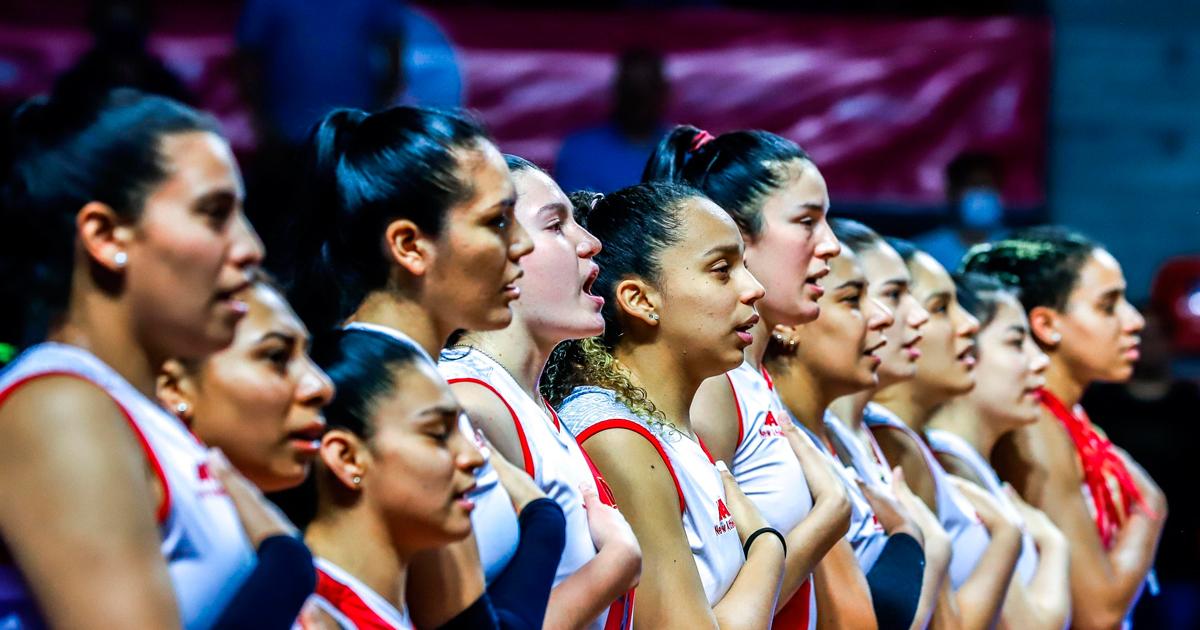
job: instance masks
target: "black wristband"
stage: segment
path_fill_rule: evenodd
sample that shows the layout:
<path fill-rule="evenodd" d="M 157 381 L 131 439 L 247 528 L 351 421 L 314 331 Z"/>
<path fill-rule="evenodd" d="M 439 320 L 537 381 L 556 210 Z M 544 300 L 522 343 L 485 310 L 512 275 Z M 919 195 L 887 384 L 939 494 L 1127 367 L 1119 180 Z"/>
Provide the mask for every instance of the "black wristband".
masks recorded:
<path fill-rule="evenodd" d="M 748 557 L 751 546 L 757 537 L 763 534 L 771 534 L 778 538 L 783 548 L 784 556 L 786 559 L 787 551 L 787 545 L 784 536 L 777 530 L 771 527 L 764 527 L 755 531 L 748 537 L 744 546 L 744 555 Z"/>

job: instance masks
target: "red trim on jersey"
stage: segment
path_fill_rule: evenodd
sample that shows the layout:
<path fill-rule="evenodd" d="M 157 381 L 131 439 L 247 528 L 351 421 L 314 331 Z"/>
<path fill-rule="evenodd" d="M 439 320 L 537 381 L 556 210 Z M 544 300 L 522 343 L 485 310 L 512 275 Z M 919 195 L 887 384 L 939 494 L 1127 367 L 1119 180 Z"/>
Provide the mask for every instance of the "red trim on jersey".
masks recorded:
<path fill-rule="evenodd" d="M 801 585 L 785 606 L 775 615 L 772 627 L 783 630 L 808 630 L 810 624 L 812 603 L 810 596 L 812 588 L 811 575 Z"/>
<path fill-rule="evenodd" d="M 773 380 L 764 366 L 760 366 L 760 372 L 767 384 L 770 391 L 774 390 Z"/>
<path fill-rule="evenodd" d="M 541 400 L 544 406 L 548 412 L 552 420 L 557 431 L 561 432 L 561 423 L 559 418 L 556 412 L 547 400 L 542 396 Z"/>
<path fill-rule="evenodd" d="M 133 431 L 155 475 L 161 484 L 163 495 L 156 513 L 156 519 L 160 525 L 166 521 L 170 510 L 170 488 L 167 478 L 155 453 L 142 431 L 126 408 L 106 391 L 102 386 L 83 375 L 68 371 L 54 370 L 32 374 L 17 380 L 12 383 L 0 393 L 0 405 L 20 387 L 34 380 L 45 377 L 59 377 L 64 376 L 78 379 L 88 383 L 98 388 L 108 396 L 118 408 Z"/>
<path fill-rule="evenodd" d="M 631 589 L 621 596 L 617 598 L 609 608 L 608 615 L 604 630 L 629 630 L 632 626 L 633 610 L 635 595 L 635 589 Z M 600 501 L 606 505 L 617 508 L 614 496 L 609 486 L 585 450 L 580 450 L 592 474 Z"/>
<path fill-rule="evenodd" d="M 659 454 L 673 480 L 679 501 L 681 514 L 686 511 L 686 501 L 678 478 L 669 458 L 658 439 L 644 426 L 631 420 L 619 418 L 614 418 L 599 422 L 582 431 L 577 437 L 577 441 L 582 445 L 586 440 L 602 431 L 612 429 L 623 429 L 631 431 L 647 439 Z"/>
<path fill-rule="evenodd" d="M 729 384 L 735 403 L 735 409 L 737 413 L 738 423 L 738 437 L 737 444 L 740 446 L 744 437 L 744 421 L 741 407 L 736 388 L 728 371 L 725 375 Z"/>
<path fill-rule="evenodd" d="M 706 455 L 712 464 L 713 463 L 715 466 L 716 461 L 705 445 L 703 440 L 697 433 L 697 441 L 700 447 Z"/>
<path fill-rule="evenodd" d="M 336 609 L 354 623 L 359 630 L 399 630 L 396 626 L 390 623 L 379 615 L 349 586 L 340 582 L 318 567 L 316 568 L 317 580 L 315 594 L 325 599 Z"/>
<path fill-rule="evenodd" d="M 530 448 L 520 420 L 514 409 L 500 392 L 490 384 L 480 379 L 471 377 L 449 379 L 447 382 L 451 385 L 462 383 L 469 383 L 478 385 L 483 387 L 498 397 L 509 413 L 514 425 L 520 443 L 525 471 L 531 478 L 535 478 L 535 468 Z"/>

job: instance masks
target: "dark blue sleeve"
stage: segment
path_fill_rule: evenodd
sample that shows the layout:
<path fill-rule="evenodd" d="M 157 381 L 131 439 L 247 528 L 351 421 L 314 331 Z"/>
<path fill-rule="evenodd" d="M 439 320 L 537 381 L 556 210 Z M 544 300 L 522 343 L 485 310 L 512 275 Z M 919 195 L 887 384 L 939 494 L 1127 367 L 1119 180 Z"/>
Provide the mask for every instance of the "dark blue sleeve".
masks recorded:
<path fill-rule="evenodd" d="M 536 630 L 542 627 L 551 589 L 565 544 L 565 518 L 562 508 L 552 499 L 542 498 L 528 503 L 519 515 L 520 536 L 516 552 L 506 567 L 488 587 L 488 594 L 500 620 L 500 627 L 506 630 Z"/>
<path fill-rule="evenodd" d="M 501 626 L 488 594 L 485 592 L 481 597 L 449 621 L 438 628 L 438 630 L 496 630 Z"/>
<path fill-rule="evenodd" d="M 877 560 L 866 576 L 879 629 L 884 630 L 903 630 L 910 627 L 915 616 L 921 593 L 925 563 L 924 552 L 920 544 L 911 535 L 898 533 L 889 537 Z"/>
<path fill-rule="evenodd" d="M 314 591 L 316 584 L 316 574 L 311 553 L 301 540 L 288 535 L 276 535 L 263 540 L 257 550 L 257 564 L 223 612 L 214 627 L 223 629 L 252 628 L 290 628 L 297 618 L 305 601 Z"/>

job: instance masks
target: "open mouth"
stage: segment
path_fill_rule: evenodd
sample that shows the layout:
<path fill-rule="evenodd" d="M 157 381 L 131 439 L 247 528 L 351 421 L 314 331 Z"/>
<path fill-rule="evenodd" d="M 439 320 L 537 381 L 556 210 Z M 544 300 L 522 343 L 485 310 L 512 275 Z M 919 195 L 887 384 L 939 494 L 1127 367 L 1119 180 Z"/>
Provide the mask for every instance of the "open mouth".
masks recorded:
<path fill-rule="evenodd" d="M 969 345 L 956 356 L 957 360 L 969 368 L 973 368 L 977 361 L 977 346 L 973 343 Z"/>
<path fill-rule="evenodd" d="M 862 354 L 865 356 L 873 358 L 878 361 L 879 357 L 875 353 L 886 345 L 886 337 L 864 350 Z"/>
<path fill-rule="evenodd" d="M 216 292 L 216 302 L 228 305 L 233 311 L 244 314 L 248 311 L 248 305 L 244 300 L 237 298 L 238 294 L 252 286 L 252 282 L 248 280 L 243 280 L 242 282 L 231 288 Z"/>
<path fill-rule="evenodd" d="M 292 445 L 302 452 L 314 454 L 319 450 L 322 438 L 326 430 L 326 424 L 322 421 L 313 421 L 300 430 L 290 432 L 286 437 Z"/>
<path fill-rule="evenodd" d="M 741 324 L 734 328 L 735 332 L 740 339 L 747 345 L 751 344 L 753 340 L 751 332 L 753 328 L 760 320 L 760 316 L 756 313 L 754 313 L 746 320 Z"/>
<path fill-rule="evenodd" d="M 823 266 L 821 269 L 814 273 L 807 276 L 805 280 L 805 285 L 808 287 L 819 297 L 824 294 L 824 289 L 820 282 L 820 280 L 828 274 L 830 270 L 828 266 Z"/>
<path fill-rule="evenodd" d="M 599 267 L 593 263 L 589 273 L 582 286 L 582 290 L 583 294 L 595 302 L 601 308 L 604 303 L 604 298 L 596 295 L 592 291 L 593 287 L 599 273 Z"/>
<path fill-rule="evenodd" d="M 473 483 L 468 487 L 462 491 L 453 495 L 452 499 L 455 505 L 469 512 L 474 508 L 475 503 L 471 496 L 477 489 L 477 485 Z"/>
<path fill-rule="evenodd" d="M 923 338 L 923 335 L 917 335 L 901 346 L 905 353 L 909 358 L 909 359 L 914 361 L 922 355 L 918 345 Z"/>

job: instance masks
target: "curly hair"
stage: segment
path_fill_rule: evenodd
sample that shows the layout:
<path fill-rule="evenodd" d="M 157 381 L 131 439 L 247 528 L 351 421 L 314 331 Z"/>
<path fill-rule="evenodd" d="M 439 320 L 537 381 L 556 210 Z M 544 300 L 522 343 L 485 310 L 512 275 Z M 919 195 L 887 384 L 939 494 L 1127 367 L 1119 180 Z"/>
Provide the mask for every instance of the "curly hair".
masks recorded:
<path fill-rule="evenodd" d="M 1069 295 L 1075 287 L 1084 263 L 1100 245 L 1079 233 L 1060 227 L 1039 227 L 1022 231 L 999 241 L 977 245 L 968 251 L 961 265 L 961 271 L 986 274 L 1006 285 L 1020 289 L 1020 299 L 1026 312 L 1040 306 L 1061 310 L 1066 308 Z"/>
<path fill-rule="evenodd" d="M 705 197 L 703 193 L 689 186 L 667 182 L 654 182 L 635 185 L 601 197 L 591 193 L 571 193 L 576 220 L 605 244 L 603 250 L 594 257 L 601 270 L 593 286 L 597 294 L 605 298 L 602 314 L 605 321 L 605 331 L 601 336 L 564 342 L 555 349 L 543 374 L 540 389 L 552 406 L 558 407 L 575 388 L 585 385 L 594 385 L 614 391 L 619 401 L 645 420 L 666 420 L 643 389 L 634 383 L 631 375 L 612 354 L 624 333 L 614 290 L 620 281 L 631 276 L 638 276 L 650 282 L 657 281 L 661 272 L 659 253 L 677 243 L 682 226 L 680 212 L 689 200 Z"/>

